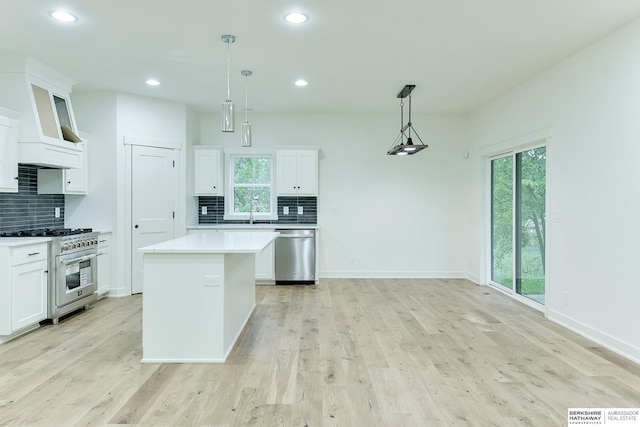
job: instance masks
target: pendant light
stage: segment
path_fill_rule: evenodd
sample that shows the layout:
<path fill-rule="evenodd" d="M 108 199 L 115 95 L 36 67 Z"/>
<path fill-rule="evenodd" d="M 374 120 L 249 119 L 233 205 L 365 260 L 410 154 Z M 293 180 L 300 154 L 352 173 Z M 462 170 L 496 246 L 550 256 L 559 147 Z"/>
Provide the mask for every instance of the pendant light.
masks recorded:
<path fill-rule="evenodd" d="M 401 128 L 400 133 L 391 146 L 387 153 L 389 155 L 412 155 L 429 146 L 424 144 L 412 125 L 411 118 L 411 93 L 415 86 L 416 85 L 405 85 L 405 86 L 396 97 L 401 99 L 400 103 L 401 111 Z M 403 118 L 404 112 L 404 104 L 403 100 L 407 97 L 409 98 L 409 114 L 407 124 L 404 124 Z M 412 130 L 420 142 L 420 144 L 414 144 L 411 135 Z"/>
<path fill-rule="evenodd" d="M 234 105 L 230 98 L 230 44 L 235 42 L 235 36 L 231 35 L 224 35 L 220 37 L 224 43 L 227 43 L 227 97 L 226 102 L 221 105 L 221 128 L 222 132 L 235 132 L 235 124 Z"/>
<path fill-rule="evenodd" d="M 252 75 L 252 71 L 248 70 L 242 70 L 241 75 L 245 77 L 245 119 L 242 124 L 241 137 L 241 147 L 252 147 L 252 141 L 251 124 L 248 120 L 248 77 Z"/>

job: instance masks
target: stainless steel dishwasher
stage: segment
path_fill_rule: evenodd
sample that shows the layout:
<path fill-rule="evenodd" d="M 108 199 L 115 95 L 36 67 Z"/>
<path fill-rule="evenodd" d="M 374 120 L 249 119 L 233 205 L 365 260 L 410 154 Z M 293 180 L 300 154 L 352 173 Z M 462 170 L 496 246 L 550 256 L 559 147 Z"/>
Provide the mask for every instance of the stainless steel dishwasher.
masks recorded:
<path fill-rule="evenodd" d="M 315 283 L 315 230 L 311 229 L 277 229 L 276 231 L 280 233 L 275 243 L 275 276 L 276 284 L 311 284 Z"/>

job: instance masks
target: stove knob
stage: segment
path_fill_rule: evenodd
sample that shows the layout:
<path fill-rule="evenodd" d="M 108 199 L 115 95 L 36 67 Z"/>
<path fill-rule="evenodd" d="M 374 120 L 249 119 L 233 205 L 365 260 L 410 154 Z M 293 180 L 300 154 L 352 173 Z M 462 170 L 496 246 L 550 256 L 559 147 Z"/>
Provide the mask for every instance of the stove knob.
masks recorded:
<path fill-rule="evenodd" d="M 67 250 L 68 250 L 69 246 L 68 244 L 63 244 L 61 247 L 61 251 L 63 251 L 63 252 Z"/>
<path fill-rule="evenodd" d="M 96 245 L 98 244 L 98 239 L 96 238 L 94 239 L 93 240 L 93 244 Z"/>

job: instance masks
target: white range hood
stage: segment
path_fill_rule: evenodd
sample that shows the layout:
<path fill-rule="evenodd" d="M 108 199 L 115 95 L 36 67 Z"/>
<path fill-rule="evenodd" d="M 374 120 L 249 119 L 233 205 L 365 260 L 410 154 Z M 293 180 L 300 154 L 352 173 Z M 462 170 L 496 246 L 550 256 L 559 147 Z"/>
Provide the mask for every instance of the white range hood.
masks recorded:
<path fill-rule="evenodd" d="M 18 55 L 1 55 L 0 60 L 0 106 L 13 110 L 22 114 L 18 128 L 18 162 L 57 168 L 77 168 L 81 166 L 82 153 L 83 149 L 77 137 L 78 131 L 70 99 L 71 88 L 75 82 L 53 69 L 31 58 Z"/>

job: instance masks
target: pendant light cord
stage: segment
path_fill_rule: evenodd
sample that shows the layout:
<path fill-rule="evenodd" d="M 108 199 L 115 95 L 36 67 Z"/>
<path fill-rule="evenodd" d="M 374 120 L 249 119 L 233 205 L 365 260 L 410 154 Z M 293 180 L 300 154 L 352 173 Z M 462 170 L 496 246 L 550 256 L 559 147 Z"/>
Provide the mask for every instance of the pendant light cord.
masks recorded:
<path fill-rule="evenodd" d="M 227 100 L 230 100 L 230 46 L 231 42 L 227 41 L 228 48 L 227 61 Z"/>
<path fill-rule="evenodd" d="M 248 122 L 248 74 L 246 74 L 245 77 L 245 122 Z"/>

